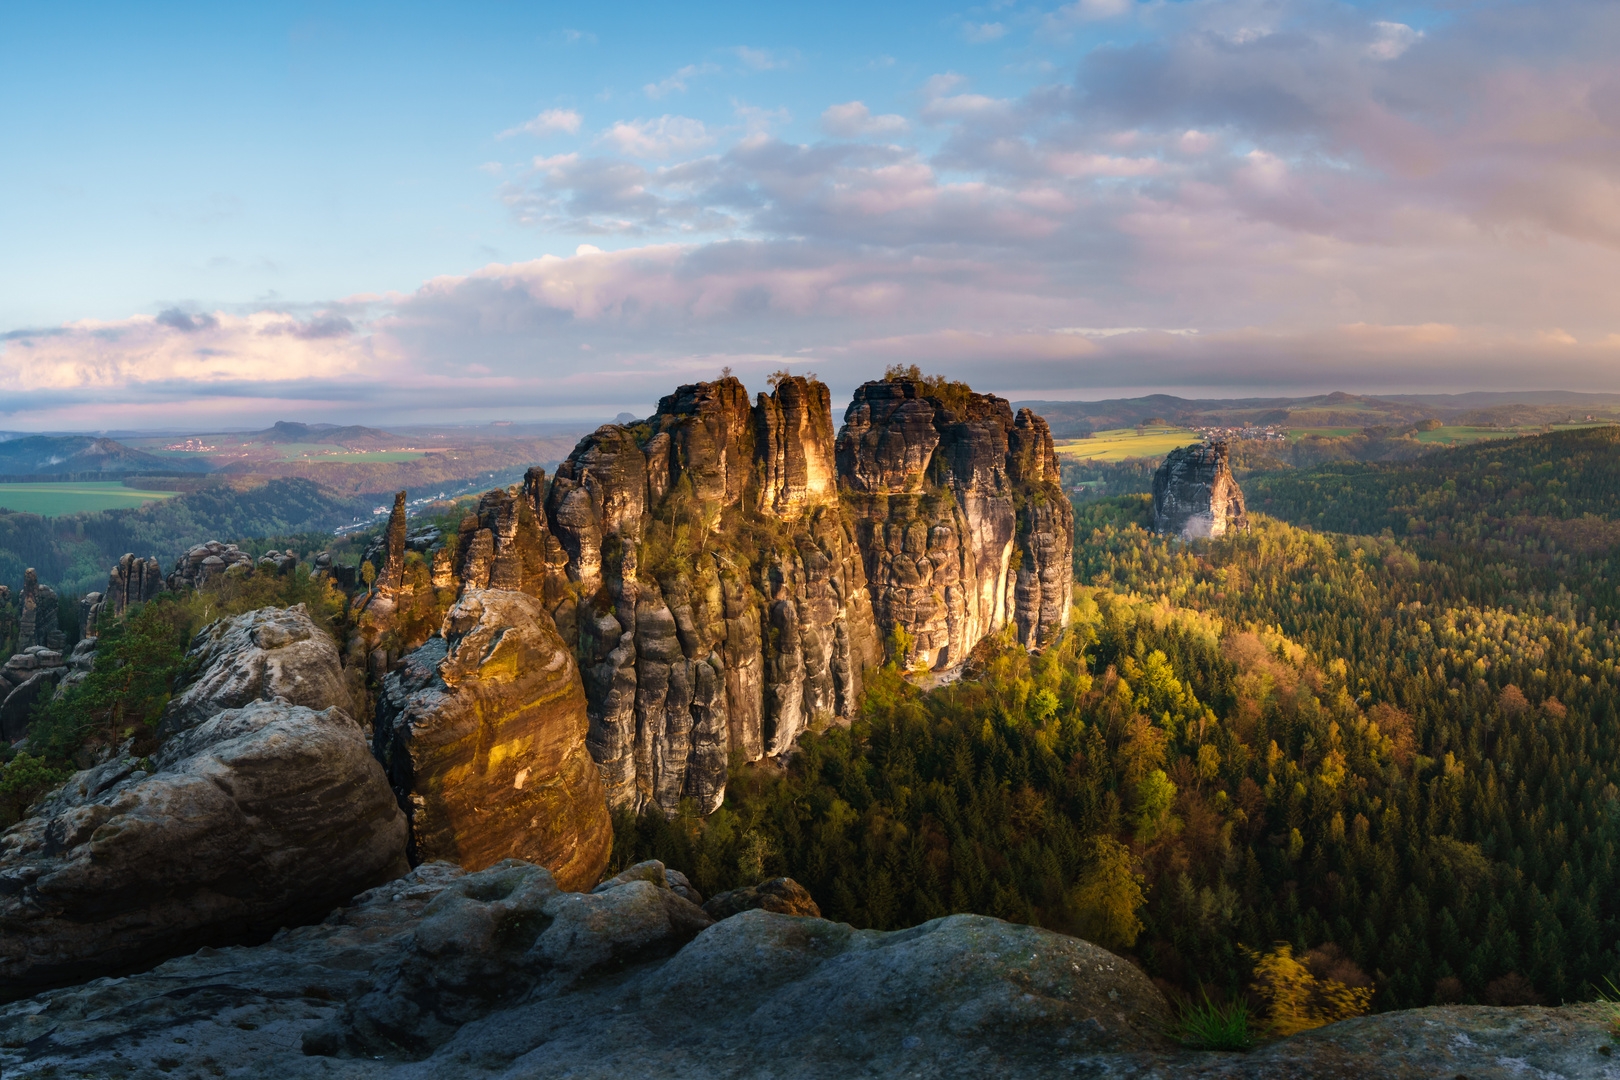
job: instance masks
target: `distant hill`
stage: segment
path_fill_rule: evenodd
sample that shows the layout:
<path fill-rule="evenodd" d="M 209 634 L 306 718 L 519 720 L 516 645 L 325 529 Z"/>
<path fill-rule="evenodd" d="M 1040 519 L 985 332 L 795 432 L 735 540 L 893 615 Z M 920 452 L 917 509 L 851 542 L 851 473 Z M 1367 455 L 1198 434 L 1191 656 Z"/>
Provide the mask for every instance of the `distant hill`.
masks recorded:
<path fill-rule="evenodd" d="M 26 436 L 0 442 L 0 475 L 58 475 L 89 472 L 128 473 L 151 471 L 169 472 L 178 471 L 198 472 L 208 470 L 205 462 L 161 457 L 128 447 L 111 439 L 86 436 Z"/>
<path fill-rule="evenodd" d="M 1057 438 L 1073 437 L 1087 431 L 1108 430 L 1157 421 L 1191 427 L 1255 424 L 1310 428 L 1404 426 L 1432 416 L 1453 424 L 1500 426 L 1553 423 L 1590 414 L 1602 419 L 1620 418 L 1620 396 L 1547 391 L 1520 393 L 1475 393 L 1456 395 L 1390 395 L 1382 398 L 1338 392 L 1299 398 L 1186 399 L 1161 393 L 1137 398 L 1094 401 L 1014 401 L 1013 408 L 1028 407 L 1045 417 Z"/>
<path fill-rule="evenodd" d="M 375 449 L 398 445 L 403 441 L 401 437 L 382 430 L 355 425 L 339 426 L 328 424 L 307 425 L 295 422 L 280 421 L 264 431 L 241 436 L 242 440 L 281 444 L 300 443 L 337 445 L 357 449 Z"/>

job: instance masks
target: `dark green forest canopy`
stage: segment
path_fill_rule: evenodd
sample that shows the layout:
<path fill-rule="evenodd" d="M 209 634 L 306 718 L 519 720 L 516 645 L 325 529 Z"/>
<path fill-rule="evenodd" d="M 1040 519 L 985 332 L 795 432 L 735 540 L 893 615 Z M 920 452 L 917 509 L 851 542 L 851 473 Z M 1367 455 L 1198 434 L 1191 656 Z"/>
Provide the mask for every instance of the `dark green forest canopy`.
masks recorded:
<path fill-rule="evenodd" d="M 1390 533 L 1372 536 L 1315 532 L 1260 515 L 1251 533 L 1188 545 L 1152 536 L 1145 496 L 1097 500 L 1077 505 L 1075 628 L 1063 644 L 1032 660 L 1015 649 L 994 650 L 977 679 L 923 694 L 892 673 L 872 680 L 863 722 L 805 738 L 785 771 L 736 766 L 724 808 L 708 819 L 620 818 L 617 858 L 656 856 L 686 869 L 706 892 L 777 873 L 803 881 L 829 916 L 864 926 L 899 927 L 952 911 L 978 911 L 1088 935 L 1138 959 L 1150 973 L 1188 990 L 1202 984 L 1234 991 L 1250 977 L 1243 949 L 1288 940 L 1298 952 L 1330 945 L 1375 984 L 1381 1009 L 1456 1000 L 1506 1003 L 1579 1000 L 1620 975 L 1616 843 L 1620 838 L 1620 719 L 1616 710 L 1616 432 L 1599 429 L 1477 445 L 1397 465 L 1339 466 L 1247 480 L 1251 501 L 1316 526 Z M 1098 913 L 1131 904 L 1134 886 L 1144 895 L 1139 928 Z M 1109 855 L 1126 848 L 1131 874 Z"/>

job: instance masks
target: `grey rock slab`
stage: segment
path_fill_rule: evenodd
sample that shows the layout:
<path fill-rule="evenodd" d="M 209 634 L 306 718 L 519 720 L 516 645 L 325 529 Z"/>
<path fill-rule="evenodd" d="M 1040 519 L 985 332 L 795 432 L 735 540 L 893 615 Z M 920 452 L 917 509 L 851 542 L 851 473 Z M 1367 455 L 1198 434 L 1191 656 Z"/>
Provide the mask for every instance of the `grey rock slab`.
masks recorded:
<path fill-rule="evenodd" d="M 282 702 L 259 702 L 225 712 L 169 740 L 153 758 L 150 776 L 124 755 L 77 775 L 45 799 L 37 812 L 0 835 L 0 1000 L 101 974 L 134 970 L 197 947 L 263 939 L 278 928 L 317 919 L 361 890 L 405 873 L 405 820 L 356 722 L 336 708 L 320 712 Z"/>
<path fill-rule="evenodd" d="M 239 708 L 255 700 L 281 699 L 318 710 L 335 706 L 348 711 L 353 708 L 336 643 L 326 631 L 315 624 L 302 604 L 286 609 L 266 608 L 215 621 L 202 629 L 189 645 L 188 660 L 199 673 L 166 707 L 159 732 L 165 736 L 196 726 L 224 709 Z"/>

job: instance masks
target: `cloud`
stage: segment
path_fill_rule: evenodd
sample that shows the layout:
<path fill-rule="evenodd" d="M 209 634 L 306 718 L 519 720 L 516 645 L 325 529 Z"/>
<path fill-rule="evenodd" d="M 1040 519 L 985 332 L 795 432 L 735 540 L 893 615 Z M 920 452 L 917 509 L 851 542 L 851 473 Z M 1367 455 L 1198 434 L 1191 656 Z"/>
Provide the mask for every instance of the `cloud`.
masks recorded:
<path fill-rule="evenodd" d="M 983 44 L 992 42 L 1000 39 L 1006 35 L 1007 29 L 1001 22 L 972 23 L 963 24 L 961 31 L 964 40 L 972 44 Z"/>
<path fill-rule="evenodd" d="M 663 159 L 700 150 L 713 144 L 716 140 L 700 120 L 667 114 L 650 120 L 619 121 L 605 131 L 600 138 L 601 142 L 628 156 L 647 159 Z"/>
<path fill-rule="evenodd" d="M 495 137 L 503 139 L 520 134 L 527 134 L 538 137 L 544 137 L 556 134 L 576 134 L 580 128 L 583 119 L 580 113 L 571 109 L 547 109 L 525 123 L 501 132 Z"/>
<path fill-rule="evenodd" d="M 1465 7 L 1411 35 L 1327 0 L 1277 0 L 1263 4 L 1146 5 L 1130 33 L 1084 49 L 1063 80 L 1042 76 L 1024 92 L 989 98 L 956 72 L 923 82 L 911 122 L 853 99 L 824 106 L 820 141 L 796 142 L 773 112 L 736 102 L 724 128 L 676 114 L 618 121 L 578 150 L 507 167 L 497 195 L 541 248 L 575 252 L 430 280 L 409 293 L 351 297 L 289 312 L 172 311 L 0 334 L 0 413 L 36 419 L 123 399 L 136 415 L 165 401 L 304 401 L 303 409 L 500 410 L 646 411 L 670 386 L 732 366 L 751 379 L 789 363 L 817 369 L 840 395 L 887 362 L 915 362 L 998 392 L 1034 397 L 1106 396 L 1106 388 L 1225 388 L 1235 392 L 1509 389 L 1538 384 L 1612 390 L 1620 314 L 1620 27 L 1612 5 L 1565 3 Z"/>
<path fill-rule="evenodd" d="M 155 323 L 186 333 L 213 328 L 218 325 L 218 319 L 213 315 L 202 313 L 193 316 L 177 308 L 162 310 L 155 318 Z"/>
<path fill-rule="evenodd" d="M 746 68 L 753 71 L 762 71 L 779 70 L 796 66 L 799 59 L 797 52 L 786 52 L 743 46 L 738 46 L 732 50 Z"/>
<path fill-rule="evenodd" d="M 643 89 L 648 98 L 657 100 L 676 92 L 686 93 L 690 81 L 700 76 L 717 73 L 721 70 L 716 64 L 706 63 L 687 65 L 682 67 L 669 76 L 655 83 L 646 84 Z"/>
<path fill-rule="evenodd" d="M 1418 40 L 1425 35 L 1402 23 L 1378 21 L 1372 24 L 1378 36 L 1366 48 L 1369 56 L 1379 60 L 1393 60 L 1401 56 Z"/>
<path fill-rule="evenodd" d="M 842 138 L 854 138 L 866 136 L 895 136 L 903 134 L 909 129 L 909 122 L 902 116 L 893 114 L 873 115 L 865 104 L 858 100 L 830 106 L 821 115 L 821 127 L 827 134 Z"/>
<path fill-rule="evenodd" d="M 591 32 L 574 29 L 560 29 L 558 34 L 562 41 L 567 45 L 590 44 L 596 44 L 598 40 L 597 35 Z"/>
<path fill-rule="evenodd" d="M 1130 12 L 1133 6 L 1132 0 L 1077 0 L 1061 7 L 1054 13 L 1051 21 L 1059 25 L 1066 24 L 1090 22 L 1117 18 Z"/>

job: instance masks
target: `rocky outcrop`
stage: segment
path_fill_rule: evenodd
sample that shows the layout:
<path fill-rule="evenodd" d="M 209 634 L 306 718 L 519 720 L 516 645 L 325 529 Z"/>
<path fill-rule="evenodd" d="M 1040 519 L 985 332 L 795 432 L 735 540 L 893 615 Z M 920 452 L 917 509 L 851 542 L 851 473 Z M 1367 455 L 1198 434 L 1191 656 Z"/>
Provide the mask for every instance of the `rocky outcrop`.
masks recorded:
<path fill-rule="evenodd" d="M 61 651 L 33 645 L 7 659 L 0 671 L 0 737 L 13 744 L 26 736 L 33 709 L 40 701 L 48 699 L 69 673 L 69 667 Z"/>
<path fill-rule="evenodd" d="M 358 892 L 406 872 L 404 819 L 358 725 L 344 711 L 262 701 L 225 711 L 169 739 L 149 763 L 122 755 L 74 777 L 45 800 L 32 816 L 0 835 L 0 995 L 10 998 L 93 977 L 138 969 L 165 957 L 265 937 L 280 927 L 313 921 Z"/>
<path fill-rule="evenodd" d="M 453 598 L 490 589 L 536 598 L 578 660 L 589 719 L 588 743 L 611 807 L 673 811 L 689 797 L 704 814 L 719 806 L 731 753 L 750 761 L 788 754 L 801 733 L 814 724 L 848 721 L 858 713 L 864 671 L 882 660 L 881 640 L 900 629 L 914 642 L 909 660 L 939 667 L 959 663 L 982 637 L 1011 624 L 1029 648 L 1045 644 L 1067 619 L 1071 590 L 1072 513 L 1060 490 L 1050 434 L 1041 418 L 992 397 L 967 393 L 955 412 L 916 381 L 874 383 L 860 389 L 843 434 L 834 438 L 828 389 L 813 379 L 784 375 L 753 401 L 735 377 L 679 387 L 645 420 L 605 425 L 581 441 L 550 482 L 538 467 L 516 488 L 487 492 L 452 537 L 430 536 L 418 546 L 406 528 L 402 494 L 385 533 L 366 554 L 376 585 L 357 601 L 359 631 L 349 647 L 380 679 L 431 638 Z"/>
<path fill-rule="evenodd" d="M 507 862 L 475 874 L 434 863 L 365 893 L 318 924 L 290 930 L 257 947 L 202 948 L 146 974 L 52 991 L 0 1009 L 0 1068 L 9 1076 L 82 1075 L 202 1079 L 223 1068 L 239 1080 L 522 1080 L 559 1075 L 591 1080 L 644 1075 L 800 1080 L 843 1075 L 960 1080 L 1065 1076 L 1271 1080 L 1608 1077 L 1618 1074 L 1602 1006 L 1417 1009 L 1347 1021 L 1277 1041 L 1244 1055 L 1179 1049 L 1164 1034 L 1171 1010 L 1146 977 L 1122 959 L 1078 939 L 980 916 L 957 915 L 896 932 L 861 931 L 824 920 L 751 910 L 709 925 L 653 872 L 632 875 L 594 896 L 561 892 L 536 868 Z"/>
<path fill-rule="evenodd" d="M 578 644 L 591 718 L 591 743 L 611 804 L 636 809 L 652 804 L 672 813 L 682 798 L 693 798 L 705 814 L 720 804 L 731 749 L 751 760 L 785 753 L 809 724 L 855 716 L 863 671 L 880 657 L 855 535 L 837 508 L 828 392 L 820 382 L 788 376 L 752 404 L 736 378 L 680 387 L 648 420 L 629 426 L 607 425 L 584 440 L 550 483 L 544 517 L 570 588 L 553 606 L 557 625 Z"/>
<path fill-rule="evenodd" d="M 1025 647 L 1043 646 L 1066 624 L 1072 593 L 1073 510 L 1062 493 L 1053 443 L 1045 422 L 1025 408 L 1015 416 L 1005 400 L 956 388 L 949 404 L 918 380 L 898 379 L 865 383 L 856 392 L 837 442 L 837 472 L 848 490 L 843 500 L 853 516 L 879 630 L 907 644 L 907 663 L 937 669 L 958 666 L 981 639 L 1013 623 Z"/>
<path fill-rule="evenodd" d="M 589 887 L 599 879 L 608 859 L 613 834 L 599 774 L 586 749 L 587 721 L 583 687 L 575 661 L 539 600 L 517 590 L 487 588 L 466 590 L 444 619 L 440 633 L 409 655 L 382 682 L 375 719 L 374 749 L 411 824 L 411 861 L 447 860 L 476 871 L 512 857 L 544 865 L 568 888 Z"/>
<path fill-rule="evenodd" d="M 251 569 L 254 564 L 253 555 L 239 549 L 237 545 L 212 540 L 191 548 L 176 561 L 175 569 L 167 576 L 166 585 L 170 590 L 175 591 L 201 587 L 218 575 L 240 567 L 239 573 Z"/>
<path fill-rule="evenodd" d="M 82 599 L 83 633 L 94 634 L 99 620 L 121 618 L 128 608 L 149 601 L 168 588 L 157 558 L 141 559 L 130 553 L 125 553 L 109 572 L 106 591 L 102 593 L 90 593 Z"/>
<path fill-rule="evenodd" d="M 0 1067 L 9 1073 L 53 1064 L 95 1074 L 144 1060 L 182 1077 L 223 1061 L 240 1077 L 499 1077 L 652 1075 L 742 1077 L 1066 1075 L 1176 1053 L 1160 1032 L 1168 1006 L 1146 977 L 1117 957 L 1077 939 L 979 916 L 954 916 L 890 934 L 754 908 L 715 923 L 668 886 L 666 870 L 656 863 L 632 868 L 596 894 L 560 893 L 543 870 L 505 862 L 475 875 L 434 863 L 359 897 L 351 907 L 255 948 L 209 949 L 117 983 L 55 992 L 0 1012 Z"/>
<path fill-rule="evenodd" d="M 211 622 L 195 635 L 187 652 L 188 668 L 197 673 L 165 708 L 159 730 L 163 737 L 192 728 L 225 709 L 239 708 L 257 700 L 280 700 L 317 709 L 337 706 L 351 713 L 358 710 L 333 637 L 313 621 L 302 603 L 288 609 L 266 608 Z"/>
<path fill-rule="evenodd" d="M 19 597 L 18 634 L 16 647 L 20 650 L 36 645 L 54 650 L 63 649 L 67 641 L 59 626 L 58 599 L 53 589 L 40 583 L 33 567 L 25 570 L 23 589 Z"/>
<path fill-rule="evenodd" d="M 705 912 L 715 919 L 724 919 L 748 910 L 760 909 L 780 914 L 819 918 L 822 913 L 806 889 L 791 878 L 782 877 L 718 894 L 703 905 Z"/>
<path fill-rule="evenodd" d="M 1243 496 L 1230 470 L 1227 443 L 1217 442 L 1184 447 L 1171 451 L 1155 474 L 1153 481 L 1153 507 L 1156 533 L 1188 539 L 1223 536 L 1230 531 L 1246 531 L 1248 524 Z"/>

